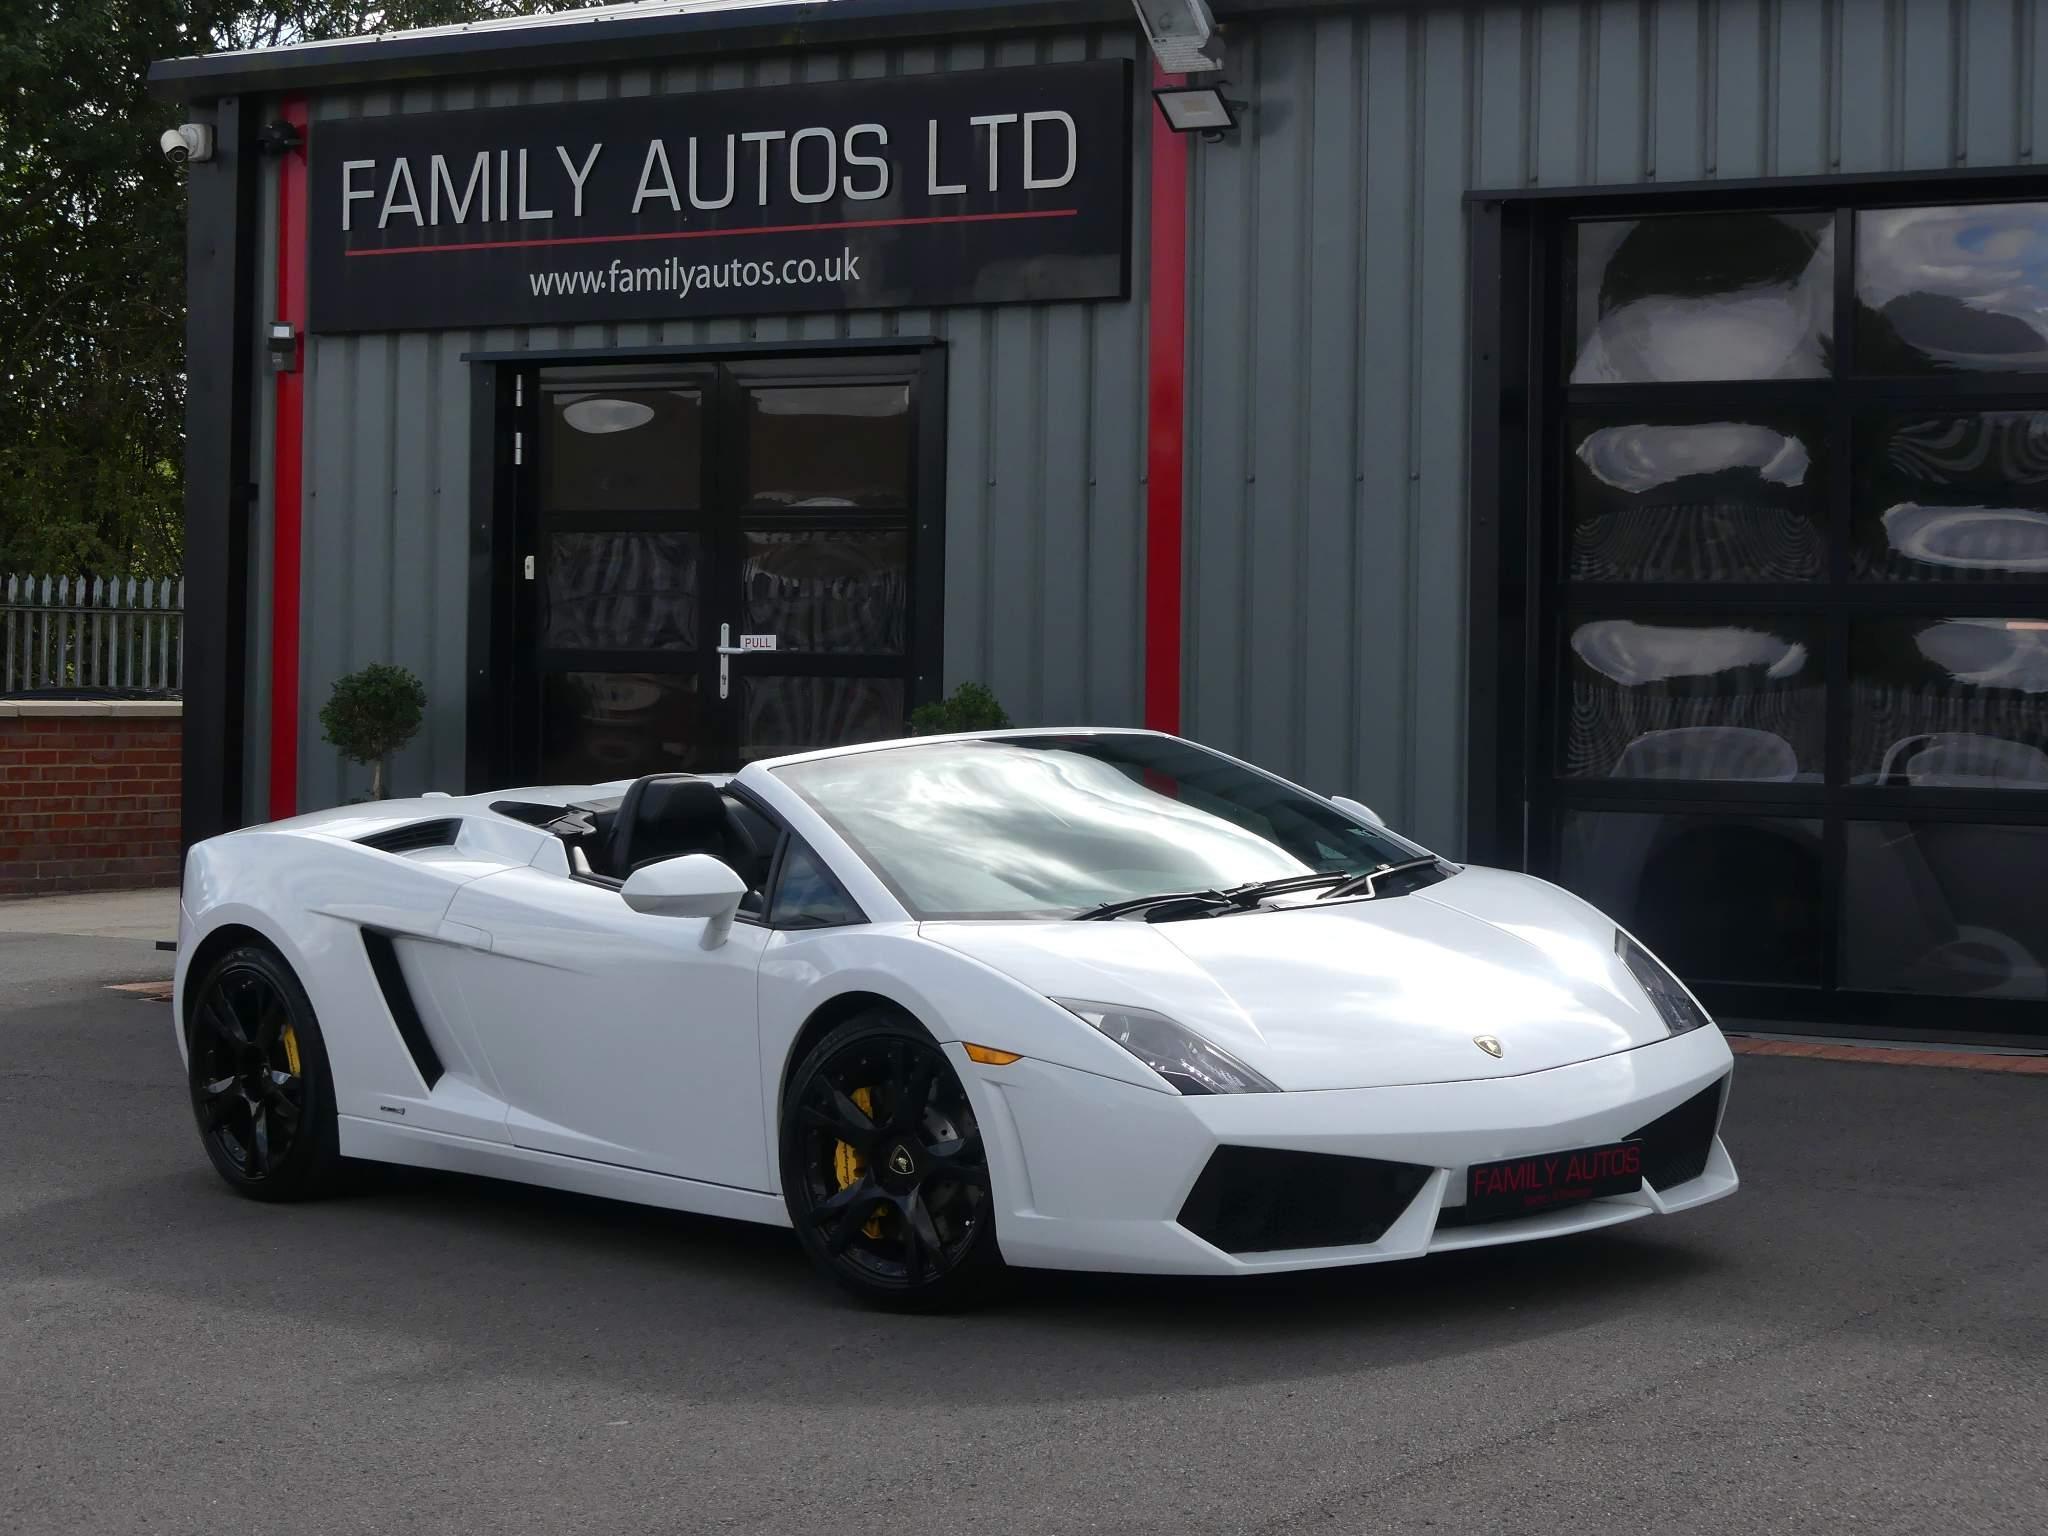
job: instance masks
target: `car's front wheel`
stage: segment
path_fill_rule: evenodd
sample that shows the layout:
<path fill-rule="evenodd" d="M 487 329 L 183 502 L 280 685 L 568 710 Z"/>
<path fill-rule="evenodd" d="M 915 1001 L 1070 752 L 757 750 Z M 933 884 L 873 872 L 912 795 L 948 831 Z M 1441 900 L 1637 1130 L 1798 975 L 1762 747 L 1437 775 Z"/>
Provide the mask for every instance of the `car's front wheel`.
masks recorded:
<path fill-rule="evenodd" d="M 967 1094 L 940 1049 L 914 1021 L 893 1011 L 873 1010 L 841 1023 L 810 1051 L 789 1079 L 782 1112 L 780 1161 L 784 1193 L 793 1224 L 808 1254 L 831 1278 L 869 1303 L 927 1309 L 956 1303 L 977 1285 L 995 1261 L 994 1216 L 986 1154 Z"/>
<path fill-rule="evenodd" d="M 325 1048 L 309 998 L 291 968 L 270 948 L 251 943 L 219 956 L 193 987 L 187 1015 L 190 1094 L 203 1142 L 215 1169 L 232 1188 L 252 1198 L 271 1201 L 303 1199 L 328 1187 L 340 1162 L 333 1090 Z"/>

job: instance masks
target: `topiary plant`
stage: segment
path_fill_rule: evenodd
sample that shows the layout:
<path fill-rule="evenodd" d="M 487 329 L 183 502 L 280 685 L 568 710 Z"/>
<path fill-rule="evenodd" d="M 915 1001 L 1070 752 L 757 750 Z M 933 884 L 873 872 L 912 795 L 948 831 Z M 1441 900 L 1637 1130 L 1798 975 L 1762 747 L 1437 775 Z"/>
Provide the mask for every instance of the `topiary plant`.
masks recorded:
<path fill-rule="evenodd" d="M 372 767 L 371 798 L 382 799 L 385 758 L 415 737 L 421 725 L 427 697 L 423 684 L 409 669 L 375 662 L 336 681 L 329 701 L 319 712 L 325 740 L 337 747 L 344 758 Z"/>
<path fill-rule="evenodd" d="M 948 698 L 919 706 L 910 716 L 913 734 L 921 735 L 979 731 L 1003 728 L 1012 722 L 987 686 L 973 682 L 966 682 L 959 685 Z"/>

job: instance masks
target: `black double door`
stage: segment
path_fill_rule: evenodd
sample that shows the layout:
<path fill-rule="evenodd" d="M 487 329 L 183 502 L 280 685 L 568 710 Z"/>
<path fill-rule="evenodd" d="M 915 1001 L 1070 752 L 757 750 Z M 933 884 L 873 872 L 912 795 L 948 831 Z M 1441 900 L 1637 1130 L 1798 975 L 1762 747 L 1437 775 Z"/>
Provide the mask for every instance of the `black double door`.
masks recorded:
<path fill-rule="evenodd" d="M 596 782 L 653 772 L 731 769 L 757 758 L 902 734 L 908 711 L 935 684 L 938 631 L 936 420 L 928 402 L 931 364 L 912 354 L 901 358 L 788 359 L 639 367 L 609 365 L 542 368 L 517 386 L 526 409 L 520 481 L 528 555 L 521 560 L 521 669 L 514 755 L 522 771 L 556 783 Z"/>

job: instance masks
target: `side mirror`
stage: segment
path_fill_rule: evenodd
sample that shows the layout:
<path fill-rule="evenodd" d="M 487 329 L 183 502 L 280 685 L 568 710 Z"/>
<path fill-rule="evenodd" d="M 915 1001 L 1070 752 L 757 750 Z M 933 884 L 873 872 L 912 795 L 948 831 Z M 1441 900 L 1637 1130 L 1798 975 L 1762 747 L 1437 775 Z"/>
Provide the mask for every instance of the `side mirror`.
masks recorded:
<path fill-rule="evenodd" d="M 1347 813 L 1377 827 L 1385 827 L 1383 819 L 1370 807 L 1351 798 L 1333 795 L 1329 797 L 1332 803 Z"/>
<path fill-rule="evenodd" d="M 690 854 L 649 864 L 634 871 L 625 882 L 621 893 L 628 908 L 647 915 L 706 919 L 703 947 L 716 948 L 727 940 L 735 914 L 747 889 L 744 880 L 725 863 L 707 854 Z"/>

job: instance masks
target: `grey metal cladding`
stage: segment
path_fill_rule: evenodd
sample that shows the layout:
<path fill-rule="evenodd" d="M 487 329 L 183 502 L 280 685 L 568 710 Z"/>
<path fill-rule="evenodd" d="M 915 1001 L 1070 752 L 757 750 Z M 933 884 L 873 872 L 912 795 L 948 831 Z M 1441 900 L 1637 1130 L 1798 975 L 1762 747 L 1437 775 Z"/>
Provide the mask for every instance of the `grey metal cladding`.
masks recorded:
<path fill-rule="evenodd" d="M 468 351 L 938 336 L 948 349 L 948 448 L 944 668 L 947 682 L 985 680 L 1019 719 L 1136 723 L 1141 701 L 1144 329 L 1141 303 L 1048 305 L 307 338 L 300 802 L 310 809 L 364 794 L 367 772 L 342 764 L 322 738 L 316 714 L 337 677 L 372 660 L 411 666 L 426 682 L 430 704 L 423 734 L 394 761 L 394 792 L 461 787 L 464 766 L 469 483 Z M 1137 55 L 1136 32 L 1120 26 L 996 38 L 988 34 L 929 45 L 782 54 L 510 80 L 434 82 L 322 95 L 310 103 L 314 120 L 909 74 Z M 268 729 L 269 690 L 252 673 L 249 721 L 253 761 Z M 262 389 L 263 501 L 269 507 L 269 388 Z M 1136 249 L 1143 250 L 1144 156 L 1135 167 Z M 1140 146 L 1150 99 L 1134 92 Z M 267 638 L 267 576 L 256 631 Z M 252 783 L 251 815 L 262 815 L 261 783 Z M 274 187 L 265 187 L 266 217 L 274 220 Z"/>
<path fill-rule="evenodd" d="M 1193 145 L 1185 730 L 1327 790 L 1354 794 L 1432 845 L 1455 853 L 1463 845 L 1467 396 L 1465 192 L 1475 190 L 1748 178 L 2030 163 L 2048 102 L 2048 32 L 2038 0 L 1575 0 L 1571 3 L 1329 10 L 1231 25 L 1227 39 L 1229 93 L 1252 103 L 1237 136 Z"/>
<path fill-rule="evenodd" d="M 1419 5 L 1231 19 L 1229 91 L 1253 104 L 1235 137 L 1192 145 L 1185 730 L 1326 789 L 1355 794 L 1435 846 L 1457 853 L 1464 839 L 1466 191 L 2031 163 L 2048 90 L 2048 27 L 2033 0 L 1574 0 L 1514 5 Z M 1150 104 L 1139 92 L 1134 302 L 410 336 L 312 339 L 309 345 L 302 803 L 323 805 L 362 791 L 365 777 L 343 773 L 311 717 L 335 676 L 370 659 L 402 660 L 427 678 L 429 728 L 396 766 L 402 791 L 461 781 L 468 349 L 937 334 L 948 346 L 946 676 L 987 680 L 1021 721 L 1134 722 L 1140 713 L 1143 500 L 1145 183 Z M 1113 27 L 581 73 L 563 78 L 429 84 L 316 98 L 316 118 L 1138 54 L 1135 30 Z M 255 689 L 249 726 L 262 730 L 268 690 Z"/>

